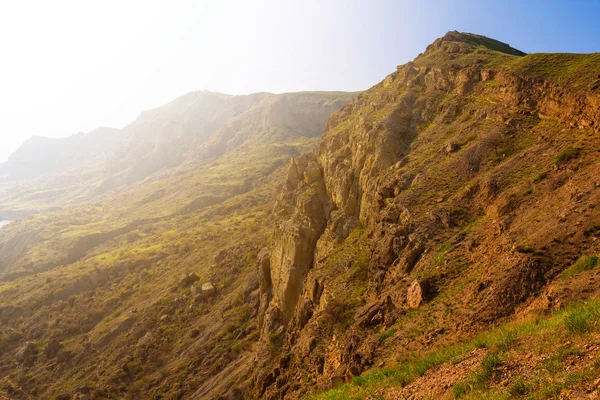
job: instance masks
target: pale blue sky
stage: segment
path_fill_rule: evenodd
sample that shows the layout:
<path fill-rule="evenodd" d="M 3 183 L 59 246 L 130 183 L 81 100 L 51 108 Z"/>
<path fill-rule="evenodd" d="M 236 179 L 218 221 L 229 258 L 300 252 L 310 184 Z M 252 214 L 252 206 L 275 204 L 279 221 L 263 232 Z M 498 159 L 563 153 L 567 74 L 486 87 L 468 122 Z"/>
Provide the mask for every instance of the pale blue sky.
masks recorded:
<path fill-rule="evenodd" d="M 454 0 L 450 1 L 316 0 L 293 1 L 279 0 L 226 1 L 82 0 L 30 1 L 0 2 L 0 163 L 27 137 L 38 135 L 61 137 L 100 126 L 123 127 L 142 111 L 165 103 L 189 91 L 206 89 L 225 93 L 240 94 L 262 91 L 277 92 L 308 90 L 362 90 L 378 82 L 396 66 L 412 59 L 430 43 L 450 30 L 473 32 L 496 38 L 526 52 L 600 52 L 600 1 L 589 0 L 551 1 L 526 0 L 516 1 Z"/>

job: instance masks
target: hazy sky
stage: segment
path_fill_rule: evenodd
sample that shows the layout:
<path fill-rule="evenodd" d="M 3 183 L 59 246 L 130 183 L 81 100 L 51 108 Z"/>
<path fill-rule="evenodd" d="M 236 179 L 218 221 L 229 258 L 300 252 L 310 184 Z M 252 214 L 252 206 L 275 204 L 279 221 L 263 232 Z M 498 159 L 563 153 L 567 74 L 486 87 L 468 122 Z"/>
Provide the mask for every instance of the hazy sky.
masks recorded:
<path fill-rule="evenodd" d="M 262 91 L 277 92 L 308 90 L 358 90 L 370 87 L 401 64 L 413 58 L 435 39 L 450 30 L 468 31 L 494 37 L 526 52 L 552 51 L 591 52 L 600 51 L 600 1 L 567 0 L 473 1 L 462 0 L 410 1 L 347 0 L 203 1 L 102 0 L 53 1 L 1 0 L 0 8 L 0 163 L 31 135 L 61 137 L 103 126 L 122 128 L 144 110 L 158 106 L 190 91 L 205 89 L 234 94 Z"/>

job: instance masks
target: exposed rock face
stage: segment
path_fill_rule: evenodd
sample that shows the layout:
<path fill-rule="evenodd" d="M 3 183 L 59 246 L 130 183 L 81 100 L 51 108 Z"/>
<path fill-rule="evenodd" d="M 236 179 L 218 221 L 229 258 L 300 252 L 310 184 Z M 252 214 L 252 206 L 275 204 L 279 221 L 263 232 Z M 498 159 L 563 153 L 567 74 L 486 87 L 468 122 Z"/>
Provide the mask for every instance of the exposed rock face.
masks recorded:
<path fill-rule="evenodd" d="M 273 306 L 281 309 L 285 318 L 290 320 L 303 287 L 303 281 L 307 273 L 312 267 L 314 259 L 314 253 L 317 241 L 325 229 L 330 207 L 319 168 L 309 155 L 305 155 L 296 160 L 292 158 L 289 169 L 286 184 L 287 189 L 279 200 L 277 213 L 282 217 L 278 220 L 277 228 L 274 233 L 274 243 L 270 261 L 270 277 L 274 302 Z"/>

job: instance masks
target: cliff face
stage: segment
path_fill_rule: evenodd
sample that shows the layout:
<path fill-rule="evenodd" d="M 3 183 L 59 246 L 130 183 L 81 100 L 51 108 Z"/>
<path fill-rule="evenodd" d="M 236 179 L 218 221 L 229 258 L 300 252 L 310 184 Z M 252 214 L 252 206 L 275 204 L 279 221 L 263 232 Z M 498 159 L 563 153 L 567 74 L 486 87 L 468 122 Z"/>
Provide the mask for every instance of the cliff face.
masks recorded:
<path fill-rule="evenodd" d="M 557 274 L 581 255 L 599 251 L 591 235 L 600 218 L 594 210 L 600 199 L 596 174 L 600 169 L 596 156 L 600 130 L 600 57 L 596 55 L 527 55 L 504 44 L 481 36 L 451 32 L 428 47 L 426 52 L 393 73 L 331 116 L 317 150 L 292 161 L 279 202 L 270 263 L 270 285 L 263 290 L 263 347 L 256 360 L 263 363 L 255 378 L 257 394 L 270 398 L 295 398 L 305 391 L 305 385 L 296 384 L 300 377 L 323 389 L 387 360 L 452 340 L 518 312 L 528 312 L 542 303 Z M 377 336 L 391 326 L 397 334 L 383 347 Z M 283 347 L 281 360 L 264 350 L 273 344 Z M 424 334 L 414 337 L 413 329 L 421 329 Z"/>

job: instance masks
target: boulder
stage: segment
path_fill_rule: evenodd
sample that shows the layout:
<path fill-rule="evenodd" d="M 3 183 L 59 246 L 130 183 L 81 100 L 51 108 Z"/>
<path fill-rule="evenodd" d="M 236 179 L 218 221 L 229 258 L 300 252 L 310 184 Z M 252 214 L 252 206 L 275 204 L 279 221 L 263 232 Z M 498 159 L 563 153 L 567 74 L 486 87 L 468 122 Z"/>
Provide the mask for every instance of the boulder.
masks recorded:
<path fill-rule="evenodd" d="M 457 152 L 459 149 L 460 151 L 460 145 L 456 144 L 458 143 L 450 142 L 443 146 L 442 151 L 447 154 Z"/>
<path fill-rule="evenodd" d="M 416 279 L 407 290 L 407 303 L 410 308 L 417 308 L 421 306 L 426 299 L 427 294 L 429 285 L 425 282 L 420 282 Z"/>
<path fill-rule="evenodd" d="M 188 287 L 199 280 L 199 277 L 193 272 L 189 274 L 184 274 L 180 276 L 179 284 L 179 287 L 184 288 Z"/>
<path fill-rule="evenodd" d="M 112 330 L 103 336 L 96 344 L 97 347 L 101 347 L 105 346 L 111 342 L 117 337 L 123 333 L 131 329 L 135 321 L 134 317 L 128 317 L 122 321 Z"/>
<path fill-rule="evenodd" d="M 216 289 L 214 285 L 210 282 L 207 282 L 202 285 L 201 290 L 202 296 L 207 297 L 211 297 L 215 295 L 216 293 Z"/>
<path fill-rule="evenodd" d="M 191 284 L 192 283 L 199 281 L 199 277 L 197 276 L 195 272 L 191 272 L 193 273 L 188 274 L 188 280 Z"/>

